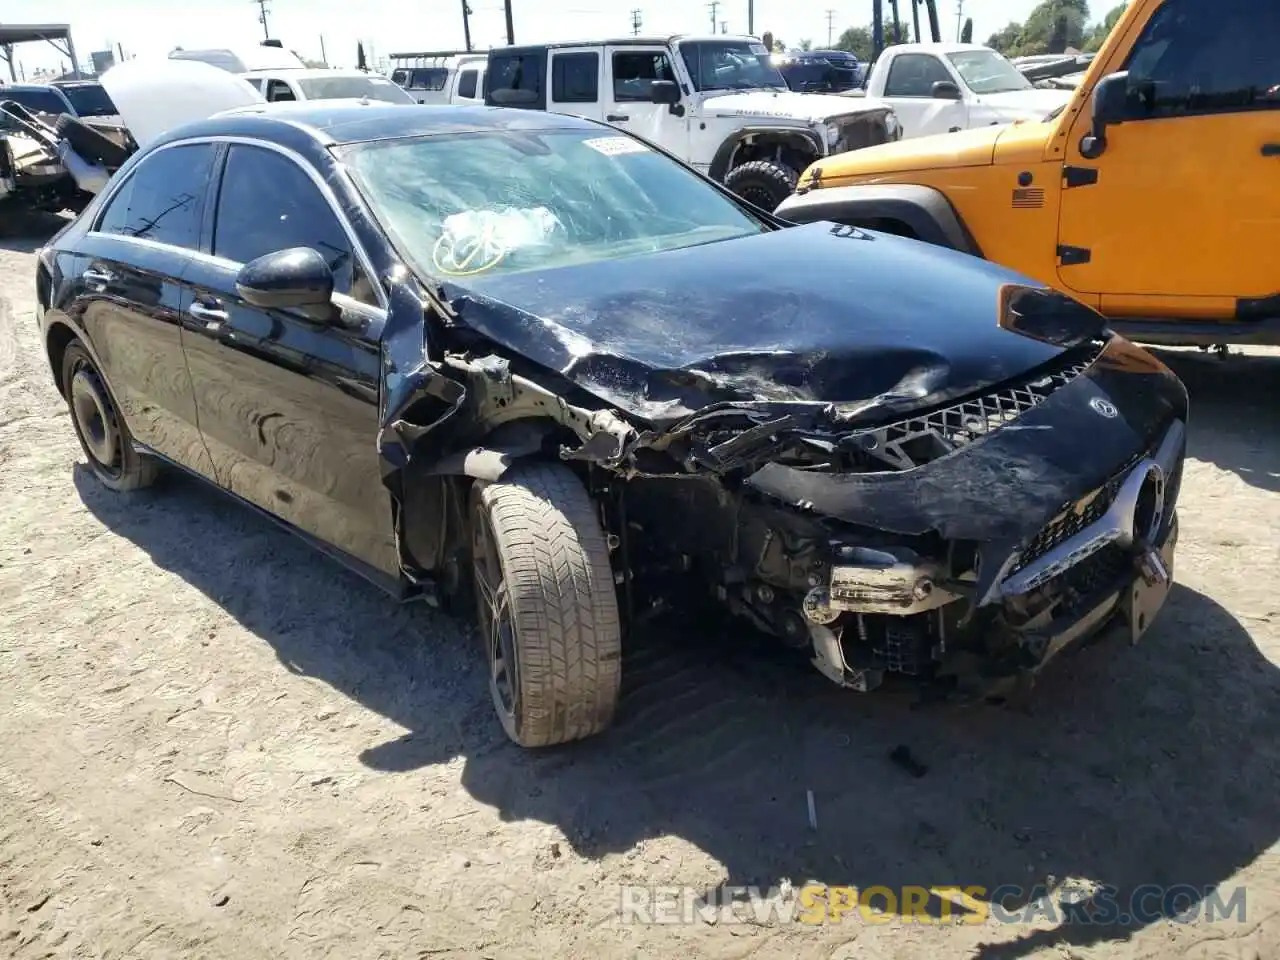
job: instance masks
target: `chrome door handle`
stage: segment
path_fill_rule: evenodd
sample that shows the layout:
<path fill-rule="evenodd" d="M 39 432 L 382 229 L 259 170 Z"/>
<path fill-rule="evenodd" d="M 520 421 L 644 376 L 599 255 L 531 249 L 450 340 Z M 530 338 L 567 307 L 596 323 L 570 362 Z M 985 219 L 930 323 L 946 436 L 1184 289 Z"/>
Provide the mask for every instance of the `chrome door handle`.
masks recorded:
<path fill-rule="evenodd" d="M 225 310 L 195 302 L 190 305 L 188 312 L 193 318 L 204 323 L 205 329 L 213 333 L 219 330 L 229 317 Z"/>
<path fill-rule="evenodd" d="M 110 283 L 114 280 L 114 276 L 110 273 L 92 268 L 84 270 L 81 276 L 82 280 L 88 283 L 100 285 L 106 285 Z"/>

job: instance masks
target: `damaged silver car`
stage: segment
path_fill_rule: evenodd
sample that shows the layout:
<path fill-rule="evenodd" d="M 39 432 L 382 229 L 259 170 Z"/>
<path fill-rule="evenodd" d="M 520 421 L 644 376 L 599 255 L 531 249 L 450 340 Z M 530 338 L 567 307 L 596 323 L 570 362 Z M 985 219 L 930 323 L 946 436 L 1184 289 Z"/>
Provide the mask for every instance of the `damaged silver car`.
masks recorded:
<path fill-rule="evenodd" d="M 1095 311 L 997 266 L 928 244 L 832 224 L 789 225 L 761 212 L 658 149 L 603 124 L 563 115 L 482 108 L 297 104 L 224 115 L 168 132 L 145 147 L 39 259 L 40 318 L 51 366 L 92 470 L 112 489 L 135 490 L 170 463 L 223 488 L 397 595 L 477 612 L 496 712 L 511 739 L 531 747 L 587 737 L 608 726 L 617 704 L 624 641 L 653 605 L 708 598 L 806 656 L 837 685 L 864 692 L 890 681 L 976 696 L 1023 683 L 1065 646 L 1117 622 L 1136 640 L 1148 629 L 1170 590 L 1188 398 L 1180 381 L 1154 357 L 1109 332 Z"/>

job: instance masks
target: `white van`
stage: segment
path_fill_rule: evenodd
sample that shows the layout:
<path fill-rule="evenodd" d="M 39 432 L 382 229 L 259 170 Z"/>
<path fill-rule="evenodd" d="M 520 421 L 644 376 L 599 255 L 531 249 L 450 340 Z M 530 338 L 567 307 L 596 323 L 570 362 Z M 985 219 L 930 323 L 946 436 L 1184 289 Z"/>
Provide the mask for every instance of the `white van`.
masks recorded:
<path fill-rule="evenodd" d="M 393 54 L 391 80 L 404 89 L 419 103 L 441 104 L 448 103 L 483 103 L 485 92 L 485 77 L 487 69 L 487 53 L 442 53 L 413 53 Z"/>

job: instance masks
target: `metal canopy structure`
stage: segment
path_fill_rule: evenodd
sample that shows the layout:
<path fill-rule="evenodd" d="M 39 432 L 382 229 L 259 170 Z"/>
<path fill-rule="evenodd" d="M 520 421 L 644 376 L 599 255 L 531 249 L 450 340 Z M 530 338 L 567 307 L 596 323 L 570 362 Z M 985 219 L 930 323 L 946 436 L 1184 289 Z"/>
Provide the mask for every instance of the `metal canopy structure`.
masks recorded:
<path fill-rule="evenodd" d="M 81 75 L 69 24 L 0 24 L 0 57 L 7 62 L 11 81 L 18 82 L 13 48 L 17 44 L 46 41 L 70 60 L 72 76 L 79 79 Z"/>

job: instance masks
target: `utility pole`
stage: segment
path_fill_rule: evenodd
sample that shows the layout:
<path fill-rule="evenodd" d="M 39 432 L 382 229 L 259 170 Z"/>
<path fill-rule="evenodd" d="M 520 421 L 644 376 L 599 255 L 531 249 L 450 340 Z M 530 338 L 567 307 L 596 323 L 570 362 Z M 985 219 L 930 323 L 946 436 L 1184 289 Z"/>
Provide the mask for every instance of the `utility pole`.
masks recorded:
<path fill-rule="evenodd" d="M 711 0 L 708 5 L 710 11 L 711 29 L 712 34 L 716 33 L 717 19 L 717 12 L 720 5 L 720 0 Z"/>
<path fill-rule="evenodd" d="M 727 34 L 727 21 L 720 21 L 720 34 Z"/>
<path fill-rule="evenodd" d="M 964 0 L 957 0 L 956 14 L 957 16 L 956 41 L 959 42 L 961 34 L 962 28 L 963 10 L 964 6 Z"/>
<path fill-rule="evenodd" d="M 642 13 L 640 9 L 633 9 L 631 12 L 632 30 L 633 35 L 638 36 L 640 33 L 642 25 Z"/>
<path fill-rule="evenodd" d="M 260 13 L 258 19 L 263 28 L 264 39 L 270 39 L 270 34 L 268 26 L 268 0 L 252 0 L 250 1 L 260 7 Z"/>
<path fill-rule="evenodd" d="M 468 0 L 462 0 L 462 18 L 464 30 L 464 40 L 465 48 L 469 53 L 472 49 L 472 45 L 469 18 L 472 12 L 469 6 Z"/>
<path fill-rule="evenodd" d="M 832 46 L 834 39 L 833 30 L 834 32 L 834 18 L 836 11 L 832 9 L 828 9 L 826 12 L 826 16 L 828 27 L 828 49 Z"/>
<path fill-rule="evenodd" d="M 922 0 L 911 0 L 912 8 L 914 35 L 915 42 L 919 43 L 922 42 L 922 36 L 920 24 L 919 6 Z"/>
<path fill-rule="evenodd" d="M 325 39 L 322 33 L 320 37 L 321 61 L 327 66 L 327 56 L 325 46 Z"/>
<path fill-rule="evenodd" d="M 504 0 L 505 18 L 506 23 L 507 41 L 508 45 L 515 45 L 514 37 L 513 18 L 511 0 Z"/>
<path fill-rule="evenodd" d="M 749 36 L 754 36 L 754 0 L 748 0 L 748 30 L 747 32 Z"/>

